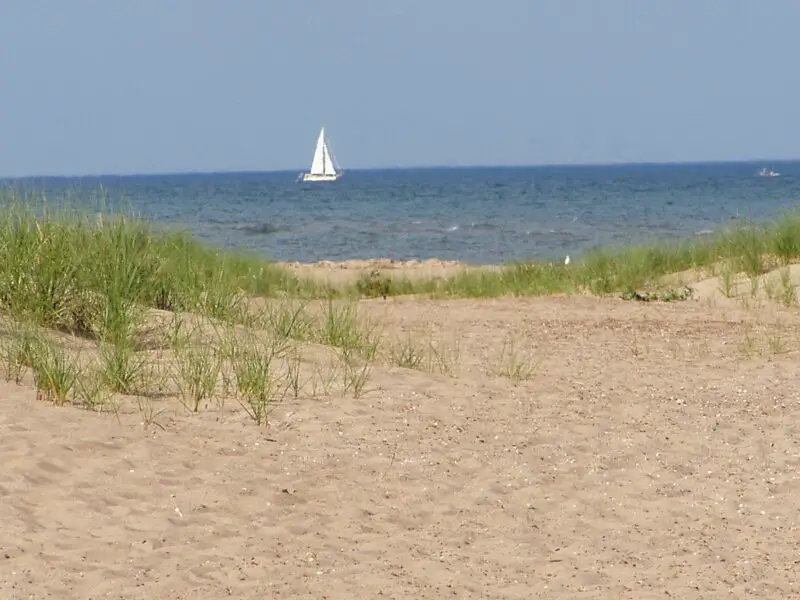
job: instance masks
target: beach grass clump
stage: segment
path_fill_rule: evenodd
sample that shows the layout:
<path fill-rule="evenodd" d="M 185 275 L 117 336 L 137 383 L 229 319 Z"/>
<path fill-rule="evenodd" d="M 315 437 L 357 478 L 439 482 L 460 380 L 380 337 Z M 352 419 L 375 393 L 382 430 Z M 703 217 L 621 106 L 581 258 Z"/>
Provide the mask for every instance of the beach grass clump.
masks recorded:
<path fill-rule="evenodd" d="M 83 276 L 78 259 L 80 249 L 86 245 L 86 239 L 77 228 L 69 224 L 61 230 L 45 219 L 26 218 L 24 214 L 13 213 L 0 215 L 0 305 L 19 321 L 30 321 L 48 327 L 86 334 L 91 331 L 91 314 L 87 314 L 92 303 L 92 299 L 80 282 Z"/>
<path fill-rule="evenodd" d="M 306 302 L 298 302 L 291 300 L 283 300 L 269 303 L 261 312 L 255 322 L 271 331 L 276 337 L 286 340 L 291 340 L 307 341 L 312 339 L 314 335 L 315 325 L 313 317 L 309 314 Z"/>
<path fill-rule="evenodd" d="M 47 400 L 58 406 L 66 404 L 73 396 L 80 373 L 80 366 L 76 357 L 67 350 L 41 339 L 34 350 L 32 367 L 37 394 L 40 399 Z"/>
<path fill-rule="evenodd" d="M 730 263 L 730 261 L 725 261 L 721 268 L 719 279 L 720 283 L 719 288 L 724 297 L 731 298 L 735 295 L 736 281 L 735 282 L 736 274 L 736 270 Z"/>
<path fill-rule="evenodd" d="M 658 288 L 664 291 L 663 297 L 678 297 L 684 294 L 670 294 L 664 277 L 691 270 L 709 274 L 722 268 L 726 275 L 726 289 L 731 293 L 736 273 L 743 273 L 750 278 L 752 286 L 757 288 L 759 277 L 772 268 L 800 260 L 800 213 L 787 213 L 775 221 L 762 224 L 749 223 L 694 240 L 662 241 L 650 244 L 624 247 L 599 248 L 587 252 L 584 256 L 568 265 L 558 262 L 515 262 L 496 268 L 479 268 L 467 269 L 448 278 L 414 282 L 406 281 L 401 287 L 392 283 L 388 288 L 389 293 L 405 293 L 428 294 L 441 297 L 493 297 L 505 295 L 526 296 L 548 295 L 564 293 L 619 294 L 637 298 L 635 291 L 650 288 Z"/>
<path fill-rule="evenodd" d="M 362 349 L 357 347 L 343 346 L 338 349 L 338 354 L 342 370 L 341 370 L 343 378 L 342 393 L 344 395 L 351 393 L 353 397 L 357 399 L 364 395 L 367 390 L 366 386 L 370 379 L 372 371 L 372 361 L 374 356 L 374 352 L 369 356 L 365 356 Z"/>
<path fill-rule="evenodd" d="M 666 252 L 653 248 L 631 248 L 615 252 L 610 250 L 598 250 L 588 253 L 580 263 L 570 265 L 541 262 L 518 262 L 506 265 L 498 269 L 472 269 L 456 275 L 434 286 L 432 290 L 424 289 L 428 286 L 420 286 L 419 292 L 430 291 L 433 295 L 459 297 L 493 297 L 505 295 L 524 296 L 537 296 L 581 292 L 597 294 L 631 291 L 646 285 L 658 275 L 673 272 L 671 268 L 681 270 L 691 263 L 684 252 Z"/>
<path fill-rule="evenodd" d="M 460 347 L 457 340 L 451 344 L 446 344 L 441 341 L 437 343 L 432 340 L 425 342 L 415 339 L 409 335 L 402 339 L 397 339 L 386 346 L 386 358 L 390 364 L 402 368 L 431 373 L 439 373 L 450 376 L 454 376 L 457 370 L 460 354 Z"/>
<path fill-rule="evenodd" d="M 375 356 L 380 343 L 380 336 L 376 326 L 367 319 L 359 315 L 357 303 L 350 301 L 337 302 L 332 299 L 328 299 L 323 308 L 319 321 L 314 341 L 340 350 L 343 357 L 352 358 L 358 355 L 368 360 L 372 360 Z"/>
<path fill-rule="evenodd" d="M 285 358 L 286 364 L 286 377 L 288 388 L 294 399 L 298 399 L 307 381 L 302 379 L 303 354 L 299 347 L 295 345 L 290 349 Z"/>
<path fill-rule="evenodd" d="M 217 388 L 222 368 L 222 362 L 220 354 L 213 346 L 203 345 L 195 347 L 187 347 L 177 354 L 177 363 L 173 377 L 179 391 L 179 398 L 186 409 L 191 412 L 198 412 L 203 404 L 213 396 Z"/>
<path fill-rule="evenodd" d="M 64 347 L 55 340 L 28 325 L 18 325 L 3 342 L 3 355 L 6 380 L 21 384 L 26 371 L 31 370 L 38 399 L 49 401 L 60 406 L 66 404 L 75 396 L 79 378 L 82 370 L 79 359 L 73 351 Z"/>
<path fill-rule="evenodd" d="M 75 383 L 74 396 L 76 401 L 82 406 L 87 409 L 99 412 L 108 411 L 117 413 L 118 407 L 112 400 L 112 393 L 110 389 L 104 385 L 102 374 L 95 366 L 87 369 L 82 369 Z"/>
<path fill-rule="evenodd" d="M 461 355 L 461 344 L 459 339 L 455 338 L 450 344 L 443 341 L 436 342 L 432 342 L 429 347 L 431 359 L 430 364 L 430 371 L 440 373 L 452 377 L 456 377 L 458 373 Z"/>
<path fill-rule="evenodd" d="M 781 268 L 779 275 L 780 277 L 780 286 L 779 299 L 782 304 L 787 307 L 795 306 L 797 303 L 797 292 L 796 285 L 793 283 L 788 265 Z"/>
<path fill-rule="evenodd" d="M 100 363 L 99 374 L 105 386 L 114 393 L 131 394 L 146 390 L 151 370 L 146 357 L 140 353 L 129 343 L 116 343 L 101 342 L 99 346 L 99 357 Z"/>
<path fill-rule="evenodd" d="M 238 346 L 230 356 L 235 383 L 236 397 L 238 402 L 249 416 L 258 425 L 265 424 L 272 406 L 283 399 L 289 387 L 289 381 L 277 370 L 275 362 L 278 357 L 274 348 L 254 340 L 250 344 Z"/>
<path fill-rule="evenodd" d="M 127 312 L 131 305 L 167 310 L 193 312 L 218 319 L 233 320 L 242 317 L 246 294 L 311 293 L 313 286 L 303 284 L 286 270 L 262 258 L 206 247 L 181 232 L 156 231 L 137 219 L 122 215 L 92 217 L 75 212 L 34 211 L 29 205 L 18 203 L 9 203 L 0 216 L 0 307 L 17 320 L 31 320 L 41 326 L 59 329 L 87 337 L 97 337 L 99 327 L 109 331 L 115 318 Z"/>
<path fill-rule="evenodd" d="M 34 364 L 36 351 L 39 346 L 39 338 L 38 333 L 34 327 L 19 324 L 12 328 L 8 337 L 3 340 L 2 348 L 3 356 L 3 363 L 6 381 L 13 382 L 20 386 L 26 373 Z"/>
<path fill-rule="evenodd" d="M 565 265 L 555 265 L 547 263 L 526 263 L 521 262 L 510 264 L 497 273 L 467 273 L 461 282 L 456 281 L 455 289 L 459 289 L 458 282 L 464 286 L 459 292 L 463 294 L 478 296 L 486 295 L 491 296 L 497 295 L 500 290 L 507 290 L 514 295 L 543 295 L 570 291 L 574 286 L 571 273 Z"/>
<path fill-rule="evenodd" d="M 501 350 L 491 366 L 494 374 L 517 382 L 527 381 L 532 379 L 535 373 L 536 365 L 533 358 L 530 354 L 520 350 L 517 340 L 512 336 L 507 336 L 504 340 Z"/>
<path fill-rule="evenodd" d="M 418 370 L 422 371 L 426 369 L 429 355 L 425 347 L 421 345 L 409 336 L 404 339 L 397 341 L 389 345 L 388 353 L 391 363 L 398 367 L 406 369 Z"/>

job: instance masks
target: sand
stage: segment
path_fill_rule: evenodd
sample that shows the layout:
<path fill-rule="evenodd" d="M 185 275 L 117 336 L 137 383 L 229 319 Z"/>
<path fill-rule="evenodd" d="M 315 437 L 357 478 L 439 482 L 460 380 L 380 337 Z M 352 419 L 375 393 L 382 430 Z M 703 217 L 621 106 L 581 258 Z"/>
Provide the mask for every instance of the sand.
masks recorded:
<path fill-rule="evenodd" d="M 797 598 L 800 581 L 800 322 L 797 309 L 716 302 L 713 290 L 699 300 L 674 303 L 646 303 L 587 297 L 441 301 L 393 298 L 364 301 L 361 309 L 383 324 L 387 335 L 414 335 L 450 347 L 453 375 L 376 365 L 366 396 L 288 400 L 276 409 L 268 426 L 258 428 L 232 403 L 189 415 L 170 398 L 153 399 L 158 426 L 146 426 L 136 409 L 114 416 L 37 401 L 32 386 L 0 383 L 0 597 L 9 599 L 428 598 L 682 598 Z M 509 378 L 511 362 L 532 368 L 531 377 Z"/>
<path fill-rule="evenodd" d="M 421 260 L 399 260 L 383 258 L 379 259 L 357 259 L 342 261 L 324 261 L 307 263 L 299 262 L 286 262 L 278 264 L 286 267 L 297 276 L 336 286 L 356 282 L 361 276 L 376 272 L 385 277 L 413 281 L 450 277 L 466 270 L 496 270 L 501 267 L 494 265 L 473 265 L 457 261 L 433 259 Z"/>

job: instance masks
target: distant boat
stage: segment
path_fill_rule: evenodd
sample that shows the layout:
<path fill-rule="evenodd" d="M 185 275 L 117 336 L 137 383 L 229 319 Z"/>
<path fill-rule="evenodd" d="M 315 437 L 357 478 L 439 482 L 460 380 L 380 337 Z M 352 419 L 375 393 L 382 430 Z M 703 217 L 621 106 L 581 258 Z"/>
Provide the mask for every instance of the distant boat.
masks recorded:
<path fill-rule="evenodd" d="M 776 177 L 780 175 L 781 174 L 777 172 L 770 169 L 764 168 L 763 168 L 759 170 L 758 175 L 762 177 Z"/>
<path fill-rule="evenodd" d="M 340 178 L 344 172 L 339 166 L 333 154 L 330 150 L 325 134 L 325 129 L 322 127 L 318 137 L 310 171 L 306 173 L 302 173 L 301 177 L 304 182 L 323 182 L 334 181 Z"/>

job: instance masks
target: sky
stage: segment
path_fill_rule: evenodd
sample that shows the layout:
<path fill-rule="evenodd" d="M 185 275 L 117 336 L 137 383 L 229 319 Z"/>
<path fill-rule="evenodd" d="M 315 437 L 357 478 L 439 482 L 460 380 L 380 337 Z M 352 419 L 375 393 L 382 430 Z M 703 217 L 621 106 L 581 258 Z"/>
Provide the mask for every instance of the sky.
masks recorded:
<path fill-rule="evenodd" d="M 390 167 L 716 161 L 800 157 L 800 71 L 800 3 L 796 0 L 410 0 L 68 0 L 0 2 L 0 176 L 297 170 L 309 168 L 319 128 L 324 125 L 339 164 L 346 169 Z"/>

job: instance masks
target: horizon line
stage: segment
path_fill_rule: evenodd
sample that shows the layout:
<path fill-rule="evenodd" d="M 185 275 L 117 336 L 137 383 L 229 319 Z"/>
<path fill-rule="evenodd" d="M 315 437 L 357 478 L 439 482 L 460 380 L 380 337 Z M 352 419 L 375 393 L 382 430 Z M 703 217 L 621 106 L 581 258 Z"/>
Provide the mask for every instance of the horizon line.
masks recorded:
<path fill-rule="evenodd" d="M 620 161 L 598 162 L 518 164 L 429 165 L 383 166 L 341 169 L 345 172 L 415 171 L 428 170 L 473 170 L 508 169 L 580 168 L 643 166 L 683 166 L 740 165 L 758 163 L 787 164 L 785 163 L 800 162 L 800 157 L 788 158 L 761 158 L 722 160 L 709 159 L 703 160 L 673 161 Z M 295 169 L 288 168 L 259 170 L 205 170 L 130 172 L 109 172 L 69 174 L 50 174 L 0 175 L 0 181 L 34 179 L 86 179 L 137 177 L 203 176 L 226 175 L 265 174 L 263 175 L 303 172 L 305 167 Z"/>

